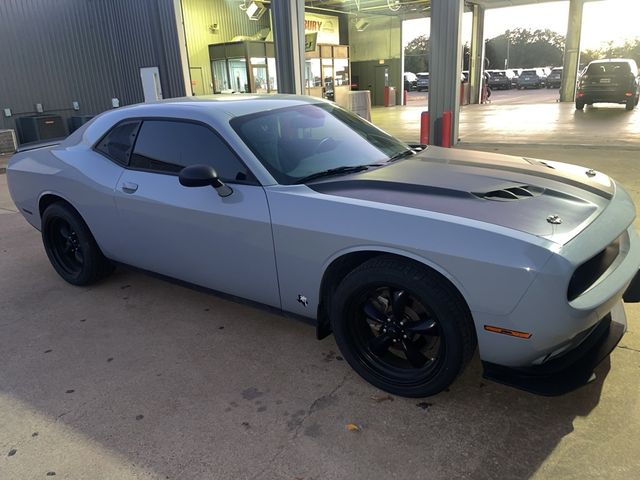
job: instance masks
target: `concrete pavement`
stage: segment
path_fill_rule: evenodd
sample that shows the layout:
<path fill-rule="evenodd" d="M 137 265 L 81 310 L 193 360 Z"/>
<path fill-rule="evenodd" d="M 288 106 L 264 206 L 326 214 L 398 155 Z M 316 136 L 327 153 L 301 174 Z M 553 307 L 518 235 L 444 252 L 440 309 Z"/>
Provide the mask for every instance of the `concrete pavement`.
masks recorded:
<path fill-rule="evenodd" d="M 522 104 L 505 105 L 499 104 L 471 105 L 465 106 L 461 111 L 459 136 L 462 143 L 478 144 L 487 143 L 541 145 L 582 145 L 640 147 L 640 106 L 631 112 L 626 111 L 624 106 L 601 104 L 591 107 L 585 107 L 584 111 L 576 111 L 572 103 Z M 420 116 L 425 107 L 399 107 L 377 107 L 372 110 L 372 119 L 374 124 L 406 141 L 417 142 L 419 137 Z"/>
<path fill-rule="evenodd" d="M 89 288 L 75 288 L 63 282 L 51 268 L 41 246 L 40 237 L 17 213 L 10 212 L 4 174 L 0 179 L 0 230 L 0 480 L 51 478 L 78 479 L 433 479 L 631 479 L 640 471 L 640 384 L 640 306 L 628 305 L 629 331 L 609 360 L 599 367 L 596 382 L 560 398 L 539 397 L 482 380 L 478 357 L 448 391 L 422 401 L 391 397 L 366 384 L 343 362 L 332 337 L 318 343 L 312 327 L 121 268 L 105 282 Z M 620 177 L 640 205 L 640 188 L 634 151 L 601 152 L 593 149 L 502 147 L 484 145 L 485 149 L 582 163 Z M 346 423 L 361 425 L 361 431 L 347 431 Z"/>

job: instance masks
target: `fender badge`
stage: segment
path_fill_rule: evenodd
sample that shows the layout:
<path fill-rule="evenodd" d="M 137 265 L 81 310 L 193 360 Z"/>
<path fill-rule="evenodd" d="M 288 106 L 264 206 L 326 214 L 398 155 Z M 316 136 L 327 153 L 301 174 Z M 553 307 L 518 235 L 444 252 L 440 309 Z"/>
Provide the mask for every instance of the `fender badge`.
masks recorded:
<path fill-rule="evenodd" d="M 297 298 L 297 301 L 305 307 L 309 306 L 308 305 L 308 300 L 306 296 L 299 294 Z"/>
<path fill-rule="evenodd" d="M 562 220 L 560 216 L 556 215 L 551 215 L 547 217 L 547 222 L 551 224 L 561 224 L 562 222 Z"/>
<path fill-rule="evenodd" d="M 593 177 L 597 174 L 595 170 L 591 169 L 590 169 L 585 172 L 585 174 L 589 177 Z"/>

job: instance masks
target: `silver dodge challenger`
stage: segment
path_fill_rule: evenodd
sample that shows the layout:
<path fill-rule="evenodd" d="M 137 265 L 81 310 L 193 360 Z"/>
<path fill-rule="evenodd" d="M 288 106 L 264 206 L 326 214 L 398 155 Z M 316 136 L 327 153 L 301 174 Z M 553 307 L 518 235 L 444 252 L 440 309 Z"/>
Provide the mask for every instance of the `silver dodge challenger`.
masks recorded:
<path fill-rule="evenodd" d="M 117 109 L 101 114 L 60 143 L 22 148 L 11 160 L 6 173 L 12 198 L 28 222 L 41 232 L 45 251 L 56 272 L 72 285 L 89 285 L 106 277 L 119 263 L 314 323 L 319 340 L 333 333 L 340 351 L 355 371 L 374 386 L 397 395 L 416 397 L 434 395 L 449 386 L 478 349 L 486 378 L 541 394 L 558 395 L 590 381 L 595 366 L 608 356 L 627 329 L 623 303 L 640 301 L 640 243 L 633 225 L 636 210 L 627 192 L 604 173 L 552 161 L 406 144 L 332 103 L 313 98 L 280 95 L 180 99 Z"/>

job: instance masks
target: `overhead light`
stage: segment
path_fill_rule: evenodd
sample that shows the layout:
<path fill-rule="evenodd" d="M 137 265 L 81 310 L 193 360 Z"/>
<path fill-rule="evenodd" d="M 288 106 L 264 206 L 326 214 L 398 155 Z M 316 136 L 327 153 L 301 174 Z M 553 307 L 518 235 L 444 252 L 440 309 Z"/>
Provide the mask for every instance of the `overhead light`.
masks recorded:
<path fill-rule="evenodd" d="M 245 11 L 250 20 L 259 20 L 263 16 L 266 11 L 266 9 L 261 2 L 252 1 L 247 7 Z"/>
<path fill-rule="evenodd" d="M 363 31 L 369 26 L 369 22 L 363 19 L 360 19 L 355 22 L 355 27 L 358 32 L 362 32 Z"/>

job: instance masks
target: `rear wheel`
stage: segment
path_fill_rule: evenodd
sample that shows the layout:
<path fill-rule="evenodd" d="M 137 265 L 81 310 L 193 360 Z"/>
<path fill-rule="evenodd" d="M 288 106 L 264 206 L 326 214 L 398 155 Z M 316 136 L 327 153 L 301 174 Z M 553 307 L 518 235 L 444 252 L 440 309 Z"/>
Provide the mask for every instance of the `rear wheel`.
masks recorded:
<path fill-rule="evenodd" d="M 113 271 L 114 265 L 103 255 L 89 229 L 77 212 L 63 203 L 55 203 L 46 208 L 42 217 L 42 238 L 46 253 L 52 265 L 58 274 L 66 281 L 72 284 L 80 286 L 89 285 L 99 280 Z"/>
<path fill-rule="evenodd" d="M 633 110 L 637 104 L 637 100 L 632 97 L 633 98 L 629 98 L 626 103 L 626 110 L 629 111 Z"/>
<path fill-rule="evenodd" d="M 332 303 L 331 323 L 338 347 L 353 369 L 366 380 L 381 389 L 397 395 L 415 397 L 434 395 L 449 386 L 468 362 L 475 351 L 476 341 L 474 326 L 469 311 L 461 297 L 445 279 L 433 271 L 394 257 L 384 256 L 372 259 L 354 270 L 339 285 Z"/>
<path fill-rule="evenodd" d="M 578 110 L 583 110 L 585 105 L 584 101 L 582 100 L 576 100 L 575 104 L 575 108 Z"/>

